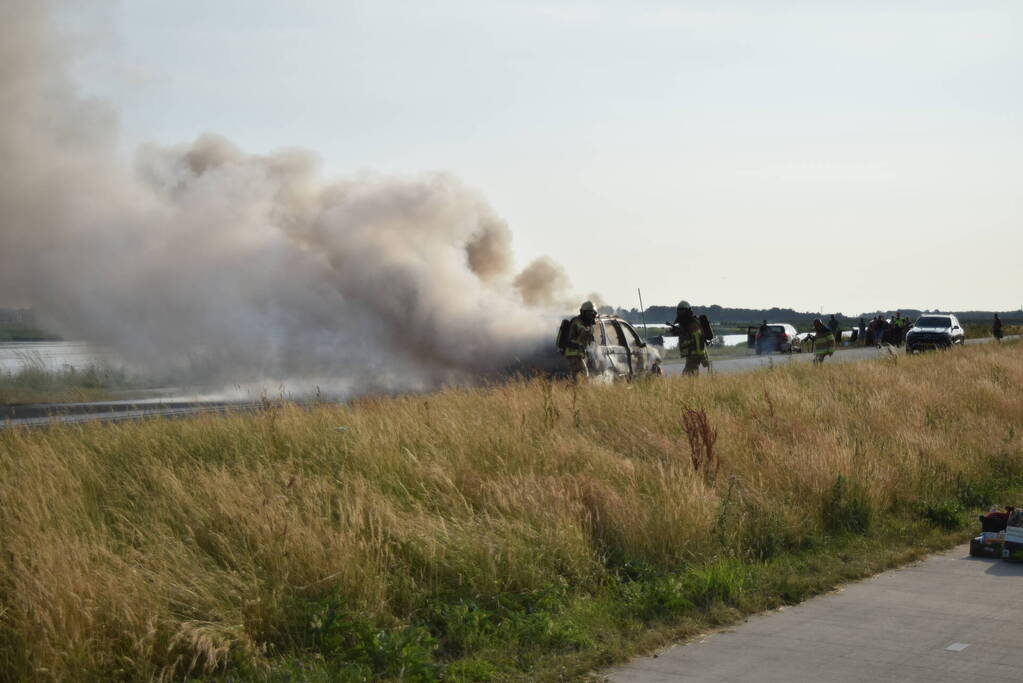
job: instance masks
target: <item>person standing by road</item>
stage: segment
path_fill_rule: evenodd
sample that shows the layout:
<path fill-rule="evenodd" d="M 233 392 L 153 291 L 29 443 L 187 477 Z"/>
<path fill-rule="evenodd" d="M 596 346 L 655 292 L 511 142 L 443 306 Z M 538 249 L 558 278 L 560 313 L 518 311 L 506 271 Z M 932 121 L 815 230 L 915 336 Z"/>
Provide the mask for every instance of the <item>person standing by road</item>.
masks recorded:
<path fill-rule="evenodd" d="M 768 341 L 769 329 L 768 322 L 765 318 L 760 326 L 756 337 L 757 349 L 757 353 L 760 354 L 772 351 L 772 346 Z"/>
<path fill-rule="evenodd" d="M 884 343 L 888 326 L 888 323 L 883 315 L 878 315 L 876 320 L 875 335 L 875 343 L 878 349 Z"/>
<path fill-rule="evenodd" d="M 1003 339 L 1003 331 L 1002 322 L 999 317 L 995 312 L 992 324 L 992 330 L 994 338 L 999 342 Z"/>
<path fill-rule="evenodd" d="M 897 347 L 901 347 L 906 333 L 907 319 L 902 316 L 900 311 L 897 311 L 893 319 L 894 335 L 894 342 Z"/>
<path fill-rule="evenodd" d="M 832 333 L 823 323 L 818 317 L 813 323 L 814 329 L 814 357 L 813 361 L 815 365 L 819 365 L 823 363 L 826 358 L 834 354 L 836 346 L 835 338 Z"/>
<path fill-rule="evenodd" d="M 591 301 L 586 301 L 581 305 L 579 315 L 573 318 L 570 323 L 568 339 L 565 348 L 564 354 L 568 362 L 570 372 L 574 380 L 578 381 L 589 378 L 589 372 L 586 360 L 586 349 L 594 340 L 594 326 L 596 319 L 596 310 Z"/>
<path fill-rule="evenodd" d="M 679 302 L 674 326 L 678 334 L 680 355 L 685 359 L 684 375 L 698 375 L 700 366 L 709 367 L 709 359 L 703 338 L 702 327 L 700 321 L 694 313 L 689 303 L 684 300 Z"/>
<path fill-rule="evenodd" d="M 859 320 L 858 331 L 858 342 L 861 346 L 866 344 L 866 324 L 865 319 L 861 316 Z"/>
<path fill-rule="evenodd" d="M 828 328 L 832 335 L 833 339 L 836 343 L 840 338 L 840 326 L 839 322 L 834 314 L 832 314 L 829 319 Z"/>

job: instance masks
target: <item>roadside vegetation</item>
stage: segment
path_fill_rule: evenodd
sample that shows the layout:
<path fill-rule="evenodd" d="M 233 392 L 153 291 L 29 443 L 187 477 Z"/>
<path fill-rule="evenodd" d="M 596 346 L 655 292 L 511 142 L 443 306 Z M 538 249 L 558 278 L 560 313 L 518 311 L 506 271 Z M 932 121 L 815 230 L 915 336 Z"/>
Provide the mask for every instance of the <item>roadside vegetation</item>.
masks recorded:
<path fill-rule="evenodd" d="M 37 328 L 31 327 L 4 325 L 0 325 L 0 342 L 25 342 L 48 341 L 59 341 L 62 339 L 57 335 Z"/>
<path fill-rule="evenodd" d="M 993 337 L 993 333 L 992 326 L 990 322 L 982 324 L 971 322 L 964 322 L 966 338 L 970 339 L 977 338 L 989 338 Z M 1005 325 L 1002 333 L 1006 336 L 1023 335 L 1023 326 L 1017 325 Z"/>
<path fill-rule="evenodd" d="M 965 539 L 979 509 L 1023 493 L 1023 344 L 1009 343 L 836 366 L 786 365 L 740 375 L 673 377 L 610 387 L 527 381 L 486 389 L 453 389 L 427 396 L 367 399 L 347 405 L 298 406 L 268 402 L 255 414 L 0 431 L 0 680 L 420 681 L 573 680 L 639 651 L 741 618 L 742 614 L 790 603 Z"/>
<path fill-rule="evenodd" d="M 68 365 L 58 369 L 47 368 L 40 360 L 28 358 L 18 370 L 0 370 L 0 405 L 10 405 L 34 403 L 51 403 L 101 400 L 113 397 L 118 389 L 128 388 L 130 383 L 122 372 L 92 364 L 80 369 Z"/>

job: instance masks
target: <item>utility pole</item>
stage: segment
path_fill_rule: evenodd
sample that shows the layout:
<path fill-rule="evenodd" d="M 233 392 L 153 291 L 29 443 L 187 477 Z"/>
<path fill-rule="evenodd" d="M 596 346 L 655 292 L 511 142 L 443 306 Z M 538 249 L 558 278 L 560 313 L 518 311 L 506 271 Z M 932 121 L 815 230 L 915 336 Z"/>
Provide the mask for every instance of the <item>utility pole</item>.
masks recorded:
<path fill-rule="evenodd" d="M 641 290 L 639 287 L 637 290 L 641 311 L 641 317 L 643 324 L 643 331 L 644 329 L 643 337 L 645 343 L 648 338 L 648 331 L 646 322 L 645 317 L 645 310 L 642 299 Z"/>

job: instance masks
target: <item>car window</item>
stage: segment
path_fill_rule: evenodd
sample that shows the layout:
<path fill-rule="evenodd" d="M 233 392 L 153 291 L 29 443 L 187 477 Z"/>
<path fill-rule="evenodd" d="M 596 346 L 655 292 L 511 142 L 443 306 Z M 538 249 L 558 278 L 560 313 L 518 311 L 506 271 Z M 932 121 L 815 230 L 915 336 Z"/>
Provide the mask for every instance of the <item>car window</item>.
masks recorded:
<path fill-rule="evenodd" d="M 623 331 L 628 342 L 631 347 L 640 347 L 643 343 L 637 332 L 628 323 L 620 322 L 619 320 L 618 324 Z"/>
<path fill-rule="evenodd" d="M 919 327 L 951 327 L 952 324 L 949 318 L 944 316 L 926 316 L 919 318 L 915 324 Z"/>
<path fill-rule="evenodd" d="M 784 326 L 778 325 L 772 325 L 768 327 L 769 332 L 776 334 L 780 334 L 786 331 L 785 330 Z"/>
<path fill-rule="evenodd" d="M 609 345 L 626 346 L 625 339 L 617 324 L 614 321 L 606 320 L 603 323 L 605 331 L 605 343 Z"/>

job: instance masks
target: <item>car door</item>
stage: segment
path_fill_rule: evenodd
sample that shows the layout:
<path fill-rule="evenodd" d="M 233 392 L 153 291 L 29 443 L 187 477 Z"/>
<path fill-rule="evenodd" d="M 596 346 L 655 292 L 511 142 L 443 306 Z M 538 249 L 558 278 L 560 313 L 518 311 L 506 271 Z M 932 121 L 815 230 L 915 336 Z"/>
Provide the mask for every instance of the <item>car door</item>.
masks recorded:
<path fill-rule="evenodd" d="M 618 377 L 630 377 L 630 359 L 626 340 L 622 331 L 615 321 L 606 319 L 601 321 L 604 335 L 604 344 L 602 351 L 609 363 L 611 372 Z"/>
<path fill-rule="evenodd" d="M 963 343 L 965 339 L 965 332 L 961 326 L 956 316 L 950 316 L 951 328 L 952 343 Z"/>
<path fill-rule="evenodd" d="M 651 354 L 647 344 L 643 342 L 636 331 L 628 322 L 622 321 L 617 321 L 616 324 L 620 327 L 624 334 L 631 363 L 630 366 L 632 376 L 637 376 L 644 373 L 649 372 L 651 363 Z"/>

